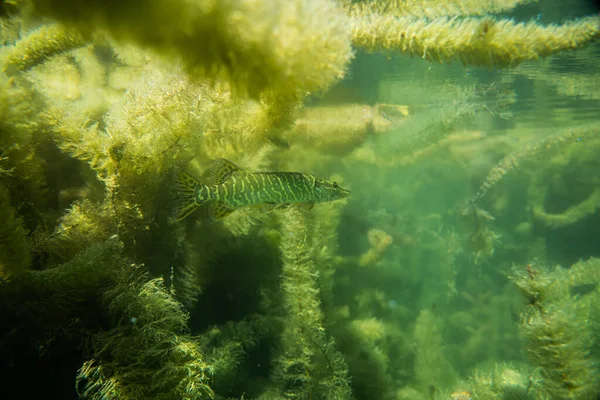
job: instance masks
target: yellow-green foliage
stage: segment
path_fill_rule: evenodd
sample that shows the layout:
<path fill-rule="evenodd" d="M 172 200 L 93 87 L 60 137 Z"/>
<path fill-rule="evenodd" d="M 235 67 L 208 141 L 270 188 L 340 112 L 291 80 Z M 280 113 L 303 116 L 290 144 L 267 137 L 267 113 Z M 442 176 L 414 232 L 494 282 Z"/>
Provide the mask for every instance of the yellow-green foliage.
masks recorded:
<path fill-rule="evenodd" d="M 86 46 L 58 55 L 31 69 L 24 74 L 40 94 L 44 95 L 50 107 L 59 109 L 68 114 L 70 118 L 79 118 L 82 124 L 89 125 L 100 122 L 110 106 L 122 99 L 123 93 L 122 81 L 127 79 L 127 87 L 135 83 L 139 77 L 132 74 L 139 71 L 141 67 L 117 64 L 107 64 L 98 53 L 102 51 L 106 52 L 110 49 L 108 43 L 86 44 Z"/>
<path fill-rule="evenodd" d="M 334 276 L 336 269 L 343 260 L 338 255 L 338 232 L 342 214 L 348 200 L 341 200 L 322 204 L 318 207 L 312 210 L 313 216 L 313 227 L 311 252 L 318 271 L 318 284 L 320 291 L 320 296 L 325 312 L 327 318 L 331 317 L 328 313 L 333 306 L 333 289 L 335 285 Z M 332 178 L 343 187 L 344 183 L 340 176 Z"/>
<path fill-rule="evenodd" d="M 335 348 L 334 342 L 328 338 L 323 326 L 323 317 L 319 302 L 319 291 L 316 285 L 317 271 L 315 264 L 310 255 L 310 245 L 307 241 L 308 234 L 306 216 L 299 210 L 293 208 L 285 212 L 282 224 L 281 238 L 281 246 L 283 262 L 282 271 L 282 287 L 284 307 L 286 314 L 281 340 L 282 349 L 276 360 L 278 370 L 276 374 L 282 390 L 287 398 L 303 399 L 307 398 L 342 399 L 348 398 L 350 391 L 345 361 Z"/>
<path fill-rule="evenodd" d="M 591 258 L 586 261 L 580 261 L 570 267 L 568 275 L 568 282 L 571 287 L 574 287 L 590 285 L 597 285 L 600 281 L 600 259 L 596 258 Z"/>
<path fill-rule="evenodd" d="M 409 15 L 428 18 L 434 18 L 446 16 L 477 15 L 482 15 L 492 13 L 506 12 L 520 5 L 535 2 L 538 0 L 492 0 L 483 2 L 479 0 L 368 0 L 363 2 L 355 4 L 354 7 L 370 9 L 379 12 L 386 12 L 396 16 Z"/>
<path fill-rule="evenodd" d="M 531 179 L 528 192 L 529 198 L 529 204 L 534 220 L 541 225 L 553 229 L 568 227 L 581 222 L 594 215 L 600 208 L 600 190 L 596 184 L 600 176 L 598 169 L 599 164 L 597 154 L 600 144 L 598 134 L 600 127 L 598 124 L 591 129 L 574 129 L 562 134 L 565 138 L 560 142 L 554 144 L 550 141 L 547 145 L 545 151 L 546 158 L 540 161 L 535 168 L 530 168 Z M 569 205 L 557 211 L 551 212 L 547 206 L 558 199 Z M 561 145 L 553 154 L 546 150 L 552 147 L 557 147 Z M 582 175 L 580 171 L 588 169 L 588 173 Z"/>
<path fill-rule="evenodd" d="M 192 310 L 196 304 L 198 297 L 201 293 L 206 283 L 206 278 L 204 272 L 208 263 L 214 260 L 214 248 L 204 244 L 205 239 L 212 242 L 213 235 L 202 234 L 198 236 L 194 235 L 195 241 L 188 240 L 182 241 L 181 245 L 183 249 L 185 259 L 183 263 L 174 270 L 173 279 L 173 283 L 177 300 L 181 302 L 187 310 Z M 205 233 L 204 225 L 200 229 L 197 225 L 194 231 L 202 230 Z M 182 234 L 181 238 L 186 238 Z"/>
<path fill-rule="evenodd" d="M 251 392 L 263 393 L 267 390 L 264 386 L 268 384 L 263 377 L 254 376 L 249 378 L 255 371 L 245 368 L 248 364 L 249 353 L 253 352 L 253 356 L 260 355 L 261 345 L 265 343 L 264 339 L 279 332 L 281 328 L 281 322 L 277 317 L 257 315 L 252 315 L 241 321 L 232 321 L 220 326 L 213 326 L 201 336 L 202 347 L 207 349 L 207 355 L 214 371 L 210 386 L 220 395 L 224 397 L 226 393 L 231 393 L 243 386 L 247 396 L 252 396 Z"/>
<path fill-rule="evenodd" d="M 312 150 L 317 150 L 327 154 L 343 155 L 364 143 L 370 135 L 382 133 L 390 129 L 393 125 L 392 121 L 383 117 L 379 112 L 379 107 L 357 104 L 305 108 L 296 120 L 291 130 L 286 134 L 285 139 L 292 143 L 298 143 Z"/>
<path fill-rule="evenodd" d="M 103 290 L 115 284 L 116 278 L 123 269 L 130 267 L 123 255 L 123 246 L 117 239 L 111 239 L 97 245 L 91 246 L 79 253 L 69 262 L 56 267 L 40 271 L 29 271 L 14 277 L 7 282 L 0 280 L 0 315 L 6 328 L 0 348 L 3 355 L 20 361 L 16 362 L 16 368 L 23 368 L 23 358 L 45 356 L 58 359 L 71 358 L 60 352 L 75 352 L 98 326 L 98 312 L 101 308 L 100 294 Z"/>
<path fill-rule="evenodd" d="M 176 238 L 180 241 L 179 245 L 184 258 L 183 263 L 174 269 L 173 282 L 177 300 L 181 302 L 188 310 L 192 310 L 197 302 L 198 297 L 208 283 L 209 266 L 217 260 L 219 252 L 223 250 L 224 243 L 227 242 L 222 230 L 216 229 L 212 229 L 208 226 L 200 221 L 195 221 L 192 228 L 188 228 L 184 234 L 183 226 Z"/>
<path fill-rule="evenodd" d="M 50 234 L 37 237 L 36 251 L 43 253 L 47 263 L 51 265 L 60 262 L 68 261 L 77 253 L 94 244 L 102 242 L 117 232 L 114 216 L 107 204 L 93 202 L 87 199 L 74 203 L 68 211 L 61 217 L 55 231 Z"/>
<path fill-rule="evenodd" d="M 566 50 L 575 49 L 597 40 L 600 36 L 600 25 L 597 17 L 588 17 L 559 26 L 544 27 L 534 22 L 518 23 L 508 20 L 497 20 L 489 17 L 481 18 L 464 18 L 458 19 L 442 17 L 433 20 L 408 16 L 396 17 L 392 15 L 372 12 L 359 8 L 351 8 L 352 41 L 354 45 L 371 51 L 380 50 L 395 50 L 414 55 L 433 61 L 446 62 L 458 59 L 466 65 L 507 66 L 514 66 L 526 60 L 533 60 Z"/>
<path fill-rule="evenodd" d="M 46 175 L 45 164 L 38 150 L 46 144 L 39 136 L 43 135 L 44 129 L 37 115 L 41 111 L 42 102 L 27 82 L 20 78 L 9 78 L 0 71 L 0 192 L 0 199 L 4 223 L 2 231 L 2 256 L 0 275 L 18 273 L 29 267 L 31 258 L 27 235 L 36 229 L 39 223 L 44 221 L 42 213 L 47 209 Z"/>
<path fill-rule="evenodd" d="M 107 187 L 107 204 L 116 219 L 119 232 L 130 243 L 135 233 L 146 229 L 148 223 L 154 219 L 161 201 L 160 189 L 168 169 L 191 158 L 201 138 L 206 107 L 210 107 L 213 103 L 207 100 L 202 86 L 192 84 L 180 73 L 168 72 L 151 64 L 138 72 L 138 78 L 131 83 L 127 92 L 118 102 L 111 102 L 107 114 L 98 116 L 80 112 L 70 112 L 70 106 L 65 109 L 55 108 L 47 113 L 48 122 L 53 126 L 55 140 L 62 149 L 83 161 L 87 161 Z M 81 111 L 81 107 L 75 103 L 75 111 Z M 163 211 L 167 211 L 168 203 L 163 203 Z"/>
<path fill-rule="evenodd" d="M 587 217 L 594 215 L 600 208 L 600 189 L 598 187 L 589 194 L 589 196 L 579 203 L 573 205 L 560 214 L 551 214 L 545 211 L 544 207 L 542 202 L 538 203 L 537 202 L 533 208 L 534 216 L 536 220 L 551 228 L 559 228 L 572 225 L 583 220 Z M 541 188 L 538 186 L 539 191 L 536 196 L 536 200 L 546 200 L 544 195 L 547 191 L 546 188 Z"/>
<path fill-rule="evenodd" d="M 600 392 L 600 388 L 596 379 L 598 372 L 594 360 L 589 357 L 593 342 L 592 332 L 589 323 L 590 303 L 579 297 L 571 294 L 569 271 L 558 267 L 552 270 L 535 265 L 530 265 L 524 268 L 514 269 L 512 279 L 525 295 L 527 301 L 527 305 L 521 316 L 519 328 L 526 341 L 526 350 L 532 362 L 541 367 L 541 373 L 543 380 L 541 390 L 553 399 L 591 399 Z M 573 269 L 577 279 L 582 276 L 582 264 Z M 591 261 L 585 267 L 597 268 L 597 262 Z M 593 283 L 598 284 L 597 280 Z"/>
<path fill-rule="evenodd" d="M 51 222 L 35 233 L 34 255 L 42 268 L 68 261 L 59 267 L 15 277 L 11 282 L 29 282 L 25 287 L 49 302 L 46 309 L 40 301 L 24 302 L 26 312 L 51 310 L 47 316 L 73 319 L 51 329 L 50 341 L 60 329 L 97 332 L 98 319 L 84 305 L 103 297 L 108 308 L 107 326 L 90 341 L 92 352 L 79 370 L 77 389 L 84 399 L 207 399 L 247 391 L 265 398 L 327 399 L 370 398 L 447 398 L 458 377 L 446 357 L 441 329 L 444 317 L 423 309 L 416 321 L 410 341 L 395 324 L 408 321 L 412 304 L 398 295 L 418 282 L 423 298 L 439 298 L 438 287 L 448 285 L 448 300 L 491 301 L 454 319 L 464 326 L 461 362 L 480 352 L 497 353 L 498 344 L 486 345 L 487 338 L 508 340 L 493 313 L 504 309 L 505 295 L 489 295 L 460 286 L 466 271 L 458 268 L 460 245 L 457 234 L 443 232 L 449 216 L 436 209 L 430 219 L 440 222 L 436 229 L 402 223 L 400 213 L 387 215 L 389 229 L 374 224 L 370 217 L 360 222 L 366 232 L 380 232 L 389 253 L 380 262 L 413 281 L 393 289 L 374 271 L 376 289 L 361 281 L 359 294 L 341 306 L 334 288 L 337 267 L 357 268 L 356 257 L 340 257 L 337 238 L 344 201 L 314 207 L 309 217 L 296 208 L 263 216 L 239 211 L 215 225 L 192 219 L 176 226 L 166 224 L 169 169 L 180 166 L 201 173 L 213 158 L 226 156 L 250 171 L 289 169 L 316 173 L 314 149 L 320 149 L 318 164 L 377 140 L 373 165 L 388 167 L 406 166 L 427 157 L 456 131 L 456 125 L 485 107 L 474 105 L 474 88 L 434 90 L 441 106 L 396 125 L 386 141 L 368 134 L 386 132 L 394 123 L 375 107 L 349 104 L 299 110 L 306 93 L 326 89 L 344 74 L 354 45 L 368 50 L 387 49 L 444 62 L 459 59 L 465 64 L 510 66 L 562 50 L 582 47 L 598 38 L 598 21 L 590 17 L 551 27 L 502 19 L 469 17 L 508 10 L 529 0 L 463 1 L 425 0 L 362 2 L 339 0 L 161 0 L 123 1 L 29 0 L 38 13 L 64 23 L 21 32 L 22 39 L 2 49 L 3 72 L 0 76 L 0 203 L 5 224 L 0 234 L 0 274 L 24 270 L 30 261 L 27 230 Z M 597 372 L 588 353 L 592 336 L 582 324 L 595 297 L 570 295 L 568 286 L 599 283 L 594 271 L 576 267 L 562 285 L 550 274 L 518 278 L 530 301 L 521 325 L 533 361 L 543 367 L 544 389 L 557 399 L 585 398 L 598 390 L 589 384 Z M 186 310 L 172 298 L 176 295 L 192 310 L 206 292 L 246 299 L 246 279 L 218 279 L 227 267 L 219 256 L 233 250 L 224 238 L 242 240 L 255 233 L 258 219 L 269 244 L 278 244 L 282 255 L 280 291 L 268 286 L 250 287 L 260 312 L 280 312 L 270 321 L 250 321 L 254 301 L 211 310 L 210 315 L 194 315 L 194 329 L 212 326 L 199 338 L 190 338 Z M 47 216 L 28 204 L 43 204 L 46 169 L 37 152 L 47 136 L 68 156 L 78 160 L 79 188 L 95 187 L 55 208 L 66 209 L 56 228 Z M 477 398 L 529 399 L 523 372 L 504 367 L 494 373 L 476 375 L 473 392 Z M 521 158 L 564 143 L 582 132 L 574 130 L 558 138 L 549 138 L 504 159 L 492 172 L 475 199 L 481 197 Z M 423 285 L 405 271 L 420 269 L 426 258 L 434 261 L 437 278 Z M 385 185 L 400 202 L 430 183 L 419 176 L 408 190 L 395 183 Z M 148 271 L 172 272 L 171 290 L 166 290 L 161 279 L 147 280 L 132 263 L 145 262 Z M 267 365 L 257 369 L 244 358 L 267 335 L 258 358 Z M 492 231 L 476 237 L 480 249 L 491 250 Z M 222 321 L 232 317 L 248 319 L 227 322 L 225 327 L 213 326 L 215 314 Z M 597 211 L 597 191 L 591 205 L 581 219 Z M 266 384 L 246 383 L 255 371 Z M 343 359 L 330 335 L 333 331 L 347 360 Z M 239 266 L 254 274 L 257 262 Z M 123 246 L 115 237 L 121 238 L 132 260 L 123 257 Z M 246 277 L 233 267 L 227 276 Z M 281 222 L 280 235 L 272 234 L 276 222 Z M 596 135 L 597 127 L 586 130 L 588 136 Z M 14 301 L 9 310 L 22 310 Z"/>
<path fill-rule="evenodd" d="M 429 95 L 421 95 L 429 105 L 426 109 L 417 111 L 402 123 L 395 127 L 388 133 L 379 137 L 376 145 L 375 164 L 382 167 L 392 168 L 401 165 L 413 164 L 424 159 L 431 149 L 455 132 L 458 126 L 481 111 L 481 103 L 477 103 L 474 87 L 444 84 L 435 88 L 435 99 Z M 402 88 L 395 89 L 408 96 L 412 96 L 416 92 L 429 92 L 429 88 L 419 85 L 418 87 Z M 356 157 L 361 155 L 357 152 Z"/>
<path fill-rule="evenodd" d="M 97 82 L 102 75 L 91 60 L 93 54 L 79 50 L 76 55 L 82 71 L 82 76 L 74 76 L 77 96 L 73 102 L 58 97 L 61 92 L 45 90 L 56 106 L 46 113 L 47 121 L 54 129 L 55 140 L 62 149 L 91 165 L 108 188 L 108 198 L 123 231 L 142 227 L 139 222 L 147 222 L 153 218 L 159 206 L 157 192 L 166 188 L 160 185 L 166 176 L 165 171 L 174 166 L 181 166 L 194 157 L 208 165 L 207 158 L 227 157 L 232 158 L 242 151 L 251 152 L 248 156 L 252 164 L 261 163 L 272 153 L 274 147 L 264 144 L 264 137 L 271 124 L 269 117 L 263 108 L 257 103 L 234 98 L 227 84 L 215 85 L 195 84 L 187 79 L 181 70 L 167 70 L 167 66 L 154 62 L 142 67 L 135 66 L 137 53 L 132 49 L 117 48 L 119 57 L 134 63 L 135 77 L 126 72 L 123 78 L 114 70 L 106 75 L 113 88 L 105 88 L 101 95 L 95 96 L 85 83 L 91 79 Z M 111 90 L 123 84 L 128 91 L 118 100 L 112 98 Z M 64 60 L 56 60 L 57 65 L 69 69 Z M 33 76 L 36 82 L 43 83 L 39 76 Z M 120 82 L 129 76 L 130 82 Z"/>
<path fill-rule="evenodd" d="M 154 49 L 166 57 L 182 59 L 187 70 L 194 75 L 202 75 L 231 81 L 236 88 L 254 95 L 264 92 L 289 95 L 324 89 L 343 74 L 345 66 L 352 54 L 344 16 L 334 1 L 326 0 L 261 1 L 251 0 L 236 0 L 203 2 L 147 0 L 141 2 L 125 1 L 118 5 L 104 1 L 36 0 L 32 2 L 39 13 L 52 16 L 84 31 L 100 28 L 108 30 L 115 38 L 132 41 L 142 46 Z"/>
<path fill-rule="evenodd" d="M 563 149 L 577 140 L 592 140 L 596 138 L 600 129 L 600 124 L 595 122 L 589 124 L 569 129 L 554 135 L 526 143 L 518 150 L 510 153 L 501 159 L 491 170 L 475 195 L 471 200 L 473 203 L 477 201 L 487 194 L 487 192 L 510 172 L 518 168 L 523 160 L 541 155 L 547 156 L 557 149 Z M 573 153 L 565 152 L 561 157 L 567 157 Z M 544 194 L 538 192 L 533 195 L 537 197 Z M 544 210 L 537 210 L 534 202 L 534 212 Z M 537 188 L 534 184 L 533 189 Z M 580 213 L 573 213 L 576 215 Z"/>
<path fill-rule="evenodd" d="M 444 353 L 444 344 L 439 325 L 439 318 L 429 309 L 422 309 L 415 323 L 413 335 L 416 345 L 415 372 L 415 376 L 423 393 L 427 392 L 431 386 L 438 388 L 445 388 L 454 383 L 456 379 L 456 374 L 452 366 L 449 362 Z"/>
<path fill-rule="evenodd" d="M 31 206 L 38 208 L 37 213 L 44 206 L 45 198 L 45 188 L 44 163 L 37 151 L 43 140 L 40 136 L 45 129 L 38 116 L 43 104 L 39 97 L 26 81 L 20 78 L 8 78 L 4 73 L 0 72 L 0 178 L 5 182 L 10 193 L 12 202 L 29 202 Z"/>
<path fill-rule="evenodd" d="M 7 45 L 16 41 L 20 36 L 20 32 L 23 27 L 23 19 L 19 15 L 19 3 L 11 3 L 3 2 L 0 8 L 0 45 Z"/>
<path fill-rule="evenodd" d="M 114 328 L 109 331 L 97 334 L 94 340 L 94 358 L 85 363 L 78 373 L 78 390 L 81 397 L 87 399 L 212 399 L 214 395 L 208 384 L 212 368 L 206 363 L 197 343 L 188 335 L 187 321 L 188 317 L 181 305 L 174 300 L 164 287 L 161 279 L 155 279 L 145 282 L 139 280 L 131 282 L 131 276 L 137 276 L 138 271 L 133 270 L 122 274 L 120 283 L 105 293 L 109 313 L 112 318 Z"/>
<path fill-rule="evenodd" d="M 82 46 L 85 42 L 83 37 L 76 30 L 70 30 L 58 25 L 45 25 L 31 33 L 24 39 L 19 41 L 8 53 L 5 60 L 4 69 L 8 74 L 14 74 L 17 72 L 28 70 L 34 66 L 42 63 L 57 54 Z"/>
<path fill-rule="evenodd" d="M 103 119 L 105 126 L 99 127 L 99 121 L 87 121 L 90 116 L 66 114 L 59 110 L 51 111 L 49 121 L 55 128 L 57 141 L 60 147 L 77 157 L 89 162 L 103 180 L 116 184 L 117 175 L 122 179 L 131 181 L 143 176 L 145 181 L 149 181 L 147 174 L 157 174 L 164 171 L 170 158 L 180 158 L 182 150 L 189 158 L 189 150 L 185 152 L 185 147 L 193 138 L 193 132 L 202 132 L 202 102 L 204 98 L 201 87 L 192 84 L 179 73 L 168 72 L 151 65 L 138 72 L 138 79 L 131 83 L 127 92 L 120 100 L 118 104 L 113 104 L 108 113 Z"/>
<path fill-rule="evenodd" d="M 395 379 L 409 368 L 408 361 L 405 355 L 410 354 L 410 347 L 403 338 L 401 332 L 394 326 L 376 318 L 367 318 L 363 319 L 356 319 L 343 326 L 343 333 L 339 332 L 340 347 L 343 352 L 351 373 L 353 393 L 356 398 L 396 399 L 395 391 L 396 385 Z"/>
<path fill-rule="evenodd" d="M 0 220 L 2 221 L 0 229 L 0 277 L 5 278 L 15 274 L 20 274 L 29 268 L 30 260 L 30 250 L 26 235 L 27 233 L 23 225 L 21 220 L 16 213 L 15 209 L 10 203 L 8 192 L 4 186 L 0 184 Z"/>
<path fill-rule="evenodd" d="M 248 171 L 259 171 L 271 166 L 270 164 L 274 152 L 278 149 L 269 143 L 269 139 L 277 139 L 281 128 L 286 130 L 287 126 L 276 126 L 283 121 L 277 121 L 278 116 L 271 114 L 271 104 L 249 100 L 242 100 L 232 95 L 226 87 L 221 90 L 214 91 L 214 104 L 207 116 L 206 129 L 203 137 L 201 150 L 204 156 L 211 160 L 219 157 L 229 159 L 236 160 L 238 165 Z"/>
<path fill-rule="evenodd" d="M 514 366 L 505 364 L 496 364 L 493 369 L 487 370 L 475 370 L 465 387 L 468 387 L 469 391 L 476 400 L 530 400 L 539 399 L 539 390 L 540 380 L 536 373 L 529 368 L 518 368 Z"/>
<path fill-rule="evenodd" d="M 34 292 L 42 293 L 47 292 L 55 296 L 57 301 L 64 301 L 70 299 L 78 299 L 78 293 L 85 292 L 96 295 L 107 286 L 107 282 L 116 279 L 116 274 L 129 265 L 123 255 L 123 244 L 115 238 L 111 238 L 98 244 L 91 245 L 79 253 L 70 261 L 59 266 L 41 271 L 30 271 L 24 278 L 32 287 Z M 52 306 L 51 295 L 44 296 L 48 304 Z"/>

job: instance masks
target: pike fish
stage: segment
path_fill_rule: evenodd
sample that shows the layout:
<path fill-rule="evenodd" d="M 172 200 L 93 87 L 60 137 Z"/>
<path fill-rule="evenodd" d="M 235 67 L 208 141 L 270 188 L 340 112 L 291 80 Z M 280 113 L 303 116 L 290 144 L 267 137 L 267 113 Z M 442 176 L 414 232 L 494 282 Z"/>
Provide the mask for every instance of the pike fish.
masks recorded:
<path fill-rule="evenodd" d="M 175 181 L 176 196 L 173 212 L 173 216 L 177 221 L 182 220 L 204 204 L 208 205 L 211 219 L 218 220 L 223 218 L 240 208 L 251 206 L 257 206 L 267 212 L 296 203 L 309 209 L 316 203 L 332 201 L 348 197 L 351 192 L 342 188 L 335 182 L 306 174 L 294 172 L 261 172 L 253 173 L 245 172 L 233 163 L 225 159 L 217 159 L 211 166 L 207 184 L 200 183 L 192 176 L 181 170 L 176 170 Z"/>

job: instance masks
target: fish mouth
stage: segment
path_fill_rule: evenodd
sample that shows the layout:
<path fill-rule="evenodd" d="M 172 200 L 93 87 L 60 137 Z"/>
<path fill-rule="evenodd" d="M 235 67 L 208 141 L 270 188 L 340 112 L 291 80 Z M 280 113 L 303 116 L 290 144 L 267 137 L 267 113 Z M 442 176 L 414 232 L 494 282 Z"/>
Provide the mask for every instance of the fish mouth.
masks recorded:
<path fill-rule="evenodd" d="M 345 189 L 341 189 L 338 194 L 338 198 L 345 198 L 349 197 L 351 192 L 350 191 Z"/>

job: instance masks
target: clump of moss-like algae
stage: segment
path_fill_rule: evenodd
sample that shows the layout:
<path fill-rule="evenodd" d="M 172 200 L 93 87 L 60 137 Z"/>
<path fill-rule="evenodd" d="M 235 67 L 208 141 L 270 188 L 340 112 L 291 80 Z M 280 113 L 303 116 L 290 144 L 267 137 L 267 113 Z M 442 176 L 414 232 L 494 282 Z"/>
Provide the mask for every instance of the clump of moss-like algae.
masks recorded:
<path fill-rule="evenodd" d="M 571 295 L 572 282 L 577 282 L 581 276 L 593 276 L 590 271 L 598 268 L 598 261 L 591 260 L 586 263 L 577 264 L 569 270 L 558 268 L 552 269 L 530 264 L 524 268 L 514 270 L 512 279 L 525 295 L 527 304 L 521 315 L 519 330 L 526 340 L 526 351 L 532 362 L 541 367 L 543 382 L 541 390 L 553 399 L 591 399 L 599 393 L 600 386 L 597 379 L 598 373 L 595 360 L 590 357 L 593 341 L 593 337 L 589 322 L 590 308 L 584 297 Z M 597 273 L 593 283 L 598 284 Z"/>
<path fill-rule="evenodd" d="M 188 336 L 187 320 L 188 316 L 181 304 L 175 301 L 165 288 L 161 277 L 147 281 L 142 278 L 130 279 L 137 274 L 133 271 L 122 275 L 119 284 L 105 293 L 105 298 L 108 303 L 108 311 L 114 325 L 110 331 L 99 333 L 94 339 L 94 357 L 83 364 L 78 373 L 78 393 L 85 399 L 212 399 L 214 394 L 208 383 L 212 369 L 205 360 L 197 343 Z"/>

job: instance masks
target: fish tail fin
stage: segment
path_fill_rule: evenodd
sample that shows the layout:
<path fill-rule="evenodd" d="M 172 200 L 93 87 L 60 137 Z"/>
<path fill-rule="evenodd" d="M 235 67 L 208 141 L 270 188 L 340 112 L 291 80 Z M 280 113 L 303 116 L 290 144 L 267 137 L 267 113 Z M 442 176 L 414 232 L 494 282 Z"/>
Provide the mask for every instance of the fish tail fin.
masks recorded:
<path fill-rule="evenodd" d="M 192 176 L 180 169 L 176 169 L 174 177 L 174 184 L 175 194 L 173 203 L 172 214 L 173 218 L 177 221 L 182 220 L 192 213 L 204 203 L 204 201 L 199 201 L 198 195 L 201 184 Z"/>

